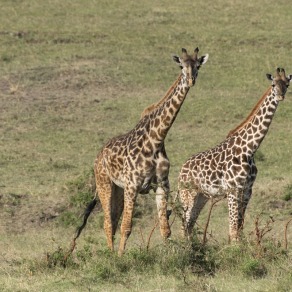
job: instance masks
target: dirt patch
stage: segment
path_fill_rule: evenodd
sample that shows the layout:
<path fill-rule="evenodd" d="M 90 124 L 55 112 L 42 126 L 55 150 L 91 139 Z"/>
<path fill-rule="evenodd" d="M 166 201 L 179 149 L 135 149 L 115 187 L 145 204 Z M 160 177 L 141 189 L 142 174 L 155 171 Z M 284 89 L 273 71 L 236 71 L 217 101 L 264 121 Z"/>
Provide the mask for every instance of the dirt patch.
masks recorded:
<path fill-rule="evenodd" d="M 64 210 L 64 206 L 57 205 L 55 202 L 45 201 L 41 201 L 37 200 L 33 197 L 26 194 L 0 194 L 0 233 L 20 233 L 28 231 L 34 228 L 42 228 L 49 224 L 58 217 L 60 213 Z"/>
<path fill-rule="evenodd" d="M 269 203 L 269 207 L 273 209 L 282 209 L 286 207 L 286 203 L 283 201 L 277 200 L 273 200 L 275 201 L 270 201 Z"/>

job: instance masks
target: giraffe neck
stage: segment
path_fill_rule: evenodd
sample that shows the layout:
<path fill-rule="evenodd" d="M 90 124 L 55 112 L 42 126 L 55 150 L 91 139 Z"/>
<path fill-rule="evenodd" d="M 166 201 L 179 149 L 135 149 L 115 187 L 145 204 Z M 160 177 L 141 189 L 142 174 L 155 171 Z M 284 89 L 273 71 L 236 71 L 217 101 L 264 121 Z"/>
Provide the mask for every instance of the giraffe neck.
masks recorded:
<path fill-rule="evenodd" d="M 173 93 L 174 89 L 178 84 L 179 83 L 182 76 L 182 74 L 181 73 L 178 77 L 168 90 L 162 99 L 161 99 L 157 102 L 152 104 L 143 110 L 142 114 L 141 115 L 141 119 L 143 119 L 145 115 L 147 115 L 149 114 L 163 104 Z"/>
<path fill-rule="evenodd" d="M 149 114 L 149 119 L 147 116 L 147 121 L 149 121 L 149 132 L 151 139 L 160 142 L 164 140 L 165 138 L 181 107 L 189 90 L 189 87 L 185 78 L 182 74 L 178 77 L 178 81 L 171 92 L 163 102 Z"/>
<path fill-rule="evenodd" d="M 256 152 L 268 131 L 268 130 L 273 118 L 279 102 L 273 92 L 271 88 L 263 95 L 255 107 L 245 121 L 241 124 L 234 130 L 229 133 L 228 137 L 233 136 L 238 136 L 240 139 L 240 146 L 246 146 L 247 152 L 252 153 L 252 154 Z M 238 139 L 236 143 L 239 144 Z"/>

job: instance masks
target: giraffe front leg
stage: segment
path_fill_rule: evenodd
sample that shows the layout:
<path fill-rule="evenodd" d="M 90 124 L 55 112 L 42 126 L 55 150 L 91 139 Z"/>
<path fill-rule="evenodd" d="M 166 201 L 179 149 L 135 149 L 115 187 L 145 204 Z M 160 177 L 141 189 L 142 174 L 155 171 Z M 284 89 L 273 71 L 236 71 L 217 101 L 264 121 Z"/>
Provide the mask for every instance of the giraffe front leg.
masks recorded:
<path fill-rule="evenodd" d="M 250 199 L 252 194 L 252 184 L 251 187 L 245 190 L 244 193 L 243 199 L 240 202 L 240 214 L 238 222 L 238 228 L 241 232 L 243 230 L 244 220 L 245 212 Z"/>
<path fill-rule="evenodd" d="M 168 199 L 169 190 L 169 185 L 168 178 L 164 180 L 157 183 L 158 185 L 156 191 L 156 200 L 158 215 L 160 226 L 160 232 L 163 238 L 166 239 L 171 235 L 171 232 L 168 219 L 167 203 Z"/>
<path fill-rule="evenodd" d="M 228 199 L 229 219 L 229 240 L 232 242 L 236 242 L 240 241 L 244 223 L 244 216 L 247 205 L 251 194 L 251 190 L 249 191 L 238 190 L 233 195 L 233 193 L 228 195 Z"/>

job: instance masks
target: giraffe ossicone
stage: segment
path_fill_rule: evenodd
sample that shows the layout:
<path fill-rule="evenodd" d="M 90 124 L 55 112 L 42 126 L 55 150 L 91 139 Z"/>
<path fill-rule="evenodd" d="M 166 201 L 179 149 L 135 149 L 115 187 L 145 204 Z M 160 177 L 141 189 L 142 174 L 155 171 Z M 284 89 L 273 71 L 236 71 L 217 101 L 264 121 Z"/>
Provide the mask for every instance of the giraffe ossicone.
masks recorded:
<path fill-rule="evenodd" d="M 183 218 L 182 222 L 184 235 L 189 238 L 192 236 L 194 225 L 199 215 L 209 198 L 227 197 L 229 213 L 229 237 L 231 241 L 236 241 L 240 240 L 240 234 L 243 228 L 244 216 L 248 203 L 252 194 L 252 188 L 257 174 L 257 170 L 254 159 L 254 155 L 259 147 L 268 131 L 279 102 L 284 99 L 287 89 L 292 78 L 292 75 L 286 76 L 284 68 L 277 68 L 275 76 L 267 73 L 267 78 L 272 81 L 271 85 L 255 106 L 246 119 L 238 126 L 234 130 L 230 131 L 226 139 L 215 147 L 203 152 L 198 153 L 189 158 L 183 165 L 180 171 L 178 179 L 178 193 L 183 209 Z"/>
<path fill-rule="evenodd" d="M 191 86 L 195 84 L 199 69 L 208 59 L 208 55 L 198 57 L 198 47 L 191 56 L 182 48 L 182 57 L 174 56 L 173 59 L 182 69 L 180 75 L 166 94 L 161 100 L 145 109 L 137 125 L 127 133 L 111 139 L 101 150 L 98 154 L 94 164 L 94 169 L 96 185 L 96 194 L 99 198 L 104 212 L 104 228 L 107 239 L 107 243 L 110 249 L 114 251 L 114 237 L 116 233 L 121 216 L 122 216 L 121 227 L 121 235 L 118 252 L 120 256 L 124 252 L 127 240 L 132 230 L 132 220 L 135 202 L 139 193 L 147 194 L 152 188 L 156 194 L 156 201 L 160 226 L 160 230 L 162 237 L 166 239 L 170 236 L 171 232 L 168 220 L 168 215 L 167 204 L 170 187 L 168 177 L 170 164 L 165 149 L 164 140 L 180 109 Z M 78 228 L 76 239 L 85 225 L 88 217 L 94 206 L 93 203 L 84 217 L 84 224 Z"/>

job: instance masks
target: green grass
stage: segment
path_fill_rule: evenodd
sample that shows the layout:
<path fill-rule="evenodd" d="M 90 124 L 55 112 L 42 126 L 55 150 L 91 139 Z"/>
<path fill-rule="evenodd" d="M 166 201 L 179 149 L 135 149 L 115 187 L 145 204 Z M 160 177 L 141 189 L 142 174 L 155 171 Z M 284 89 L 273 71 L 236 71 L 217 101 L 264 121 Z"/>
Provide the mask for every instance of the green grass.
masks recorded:
<path fill-rule="evenodd" d="M 292 90 L 288 89 L 285 101 L 280 104 L 269 131 L 256 156 L 259 171 L 245 219 L 246 246 L 231 247 L 227 244 L 228 222 L 226 201 L 219 202 L 213 210 L 209 228 L 207 247 L 187 246 L 181 242 L 178 217 L 173 221 L 173 242 L 164 248 L 157 227 L 151 237 L 149 250 L 145 251 L 148 239 L 156 221 L 155 199 L 153 195 L 139 198 L 134 220 L 134 229 L 128 243 L 126 255 L 121 260 L 107 251 L 102 225 L 102 214 L 97 208 L 78 242 L 77 250 L 65 269 L 59 262 L 63 252 L 67 250 L 84 208 L 92 193 L 91 171 L 96 154 L 107 140 L 134 127 L 145 107 L 161 98 L 179 74 L 179 68 L 172 62 L 171 54 L 180 54 L 182 46 L 191 51 L 198 46 L 201 54 L 209 53 L 209 61 L 201 68 L 196 86 L 192 88 L 165 142 L 171 165 L 170 174 L 171 190 L 175 192 L 177 175 L 183 162 L 191 155 L 214 146 L 223 140 L 229 131 L 238 125 L 248 114 L 269 85 L 264 74 L 273 73 L 276 67 L 284 67 L 288 74 L 292 74 L 291 40 L 288 35 L 292 14 L 289 1 L 195 1 L 171 2 L 164 0 L 157 3 L 150 1 L 66 1 L 6 0 L 1 2 L 0 45 L 0 284 L 4 291 L 116 291 L 190 291 L 288 291 L 291 278 L 291 224 L 287 226 L 288 250 L 283 252 L 285 225 L 291 217 L 292 164 L 291 159 L 292 131 L 291 123 L 292 107 Z M 254 233 L 256 218 L 260 218 L 259 227 L 264 229 L 271 215 L 274 220 L 271 231 L 264 236 L 260 256 Z M 198 220 L 199 237 L 206 221 L 208 205 Z M 51 262 L 46 258 L 46 254 L 53 255 Z"/>

